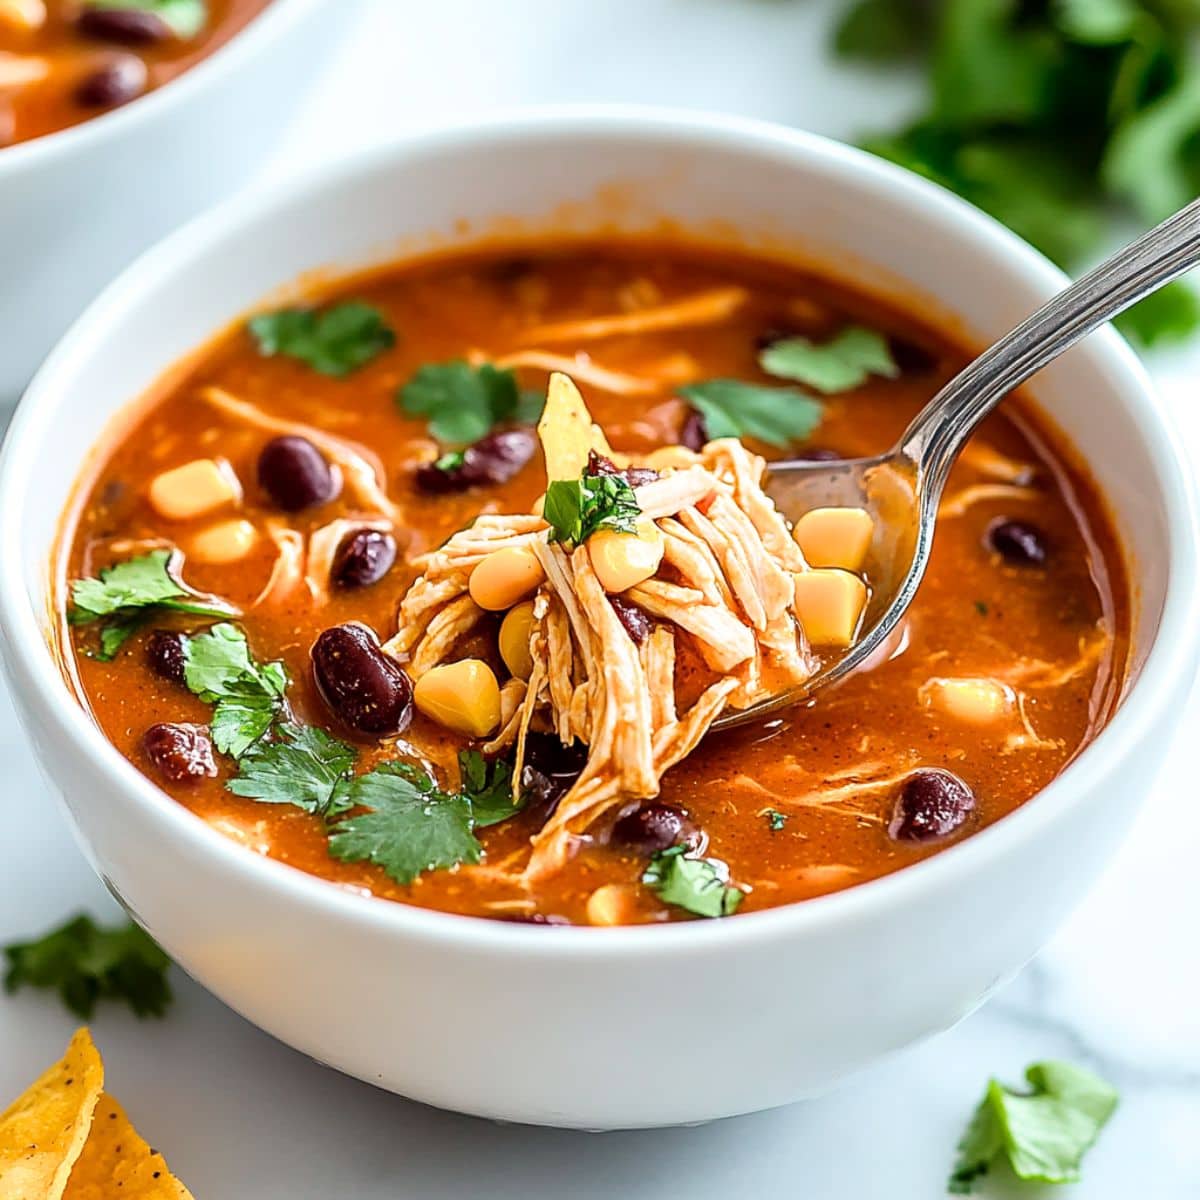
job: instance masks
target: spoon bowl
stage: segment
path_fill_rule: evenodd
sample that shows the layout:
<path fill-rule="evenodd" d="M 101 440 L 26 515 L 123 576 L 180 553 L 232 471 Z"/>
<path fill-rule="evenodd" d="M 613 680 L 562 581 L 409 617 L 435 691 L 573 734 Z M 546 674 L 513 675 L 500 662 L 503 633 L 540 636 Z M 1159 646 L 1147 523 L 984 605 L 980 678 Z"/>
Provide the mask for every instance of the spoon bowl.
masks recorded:
<path fill-rule="evenodd" d="M 931 552 L 941 495 L 953 464 L 980 423 L 1012 391 L 1091 332 L 1200 263 L 1200 200 L 1194 201 L 1104 261 L 1004 335 L 943 386 L 915 418 L 894 448 L 881 456 L 831 462 L 799 459 L 771 463 L 765 489 L 785 518 L 792 522 L 815 507 L 850 506 L 865 509 L 876 523 L 868 570 L 870 593 L 855 642 L 844 650 L 824 654 L 817 671 L 800 686 L 718 719 L 713 728 L 724 729 L 751 722 L 796 703 L 858 670 L 880 651 L 899 624 L 919 588 Z"/>

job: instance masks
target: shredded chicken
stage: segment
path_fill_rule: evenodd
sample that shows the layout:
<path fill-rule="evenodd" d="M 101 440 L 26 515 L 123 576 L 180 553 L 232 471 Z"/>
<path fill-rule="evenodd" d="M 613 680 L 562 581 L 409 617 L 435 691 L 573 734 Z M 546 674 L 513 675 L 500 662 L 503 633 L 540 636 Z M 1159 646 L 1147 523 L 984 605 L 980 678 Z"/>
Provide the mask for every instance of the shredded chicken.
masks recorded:
<path fill-rule="evenodd" d="M 627 334 L 636 334 L 719 323 L 727 319 L 747 301 L 748 293 L 743 287 L 731 286 L 716 289 L 664 305 L 593 318 L 542 325 L 522 331 L 522 340 L 528 343 L 597 340 Z"/>
<path fill-rule="evenodd" d="M 1013 484 L 993 483 L 991 484 L 976 484 L 965 487 L 942 501 L 938 513 L 939 519 L 944 520 L 963 516 L 976 503 L 1010 500 L 1025 502 L 1035 502 L 1041 499 L 1042 495 L 1036 488 Z"/>
<path fill-rule="evenodd" d="M 637 375 L 601 366 L 583 352 L 569 356 L 537 349 L 515 351 L 490 360 L 495 367 L 504 369 L 527 368 L 566 373 L 592 387 L 616 395 L 651 396 L 661 393 L 668 388 L 696 378 L 697 364 L 689 355 L 678 354 L 643 368 Z M 481 351 L 472 351 L 466 358 L 474 364 L 490 361 Z"/>
<path fill-rule="evenodd" d="M 399 524 L 403 511 L 387 497 L 382 466 L 370 451 L 358 444 L 307 424 L 272 416 L 221 388 L 209 386 L 200 390 L 200 396 L 227 416 L 256 428 L 280 435 L 302 436 L 318 448 L 341 472 L 348 488 L 362 505 Z"/>
<path fill-rule="evenodd" d="M 655 574 L 625 591 L 621 599 L 642 609 L 655 623 L 639 644 L 628 632 L 598 576 L 588 545 L 568 547 L 550 542 L 546 522 L 534 514 L 484 515 L 416 563 L 420 574 L 400 603 L 397 632 L 384 648 L 404 662 L 414 679 L 455 656 L 456 644 L 483 616 L 468 592 L 471 570 L 499 549 L 527 547 L 535 554 L 546 575 L 535 596 L 530 651 L 533 669 L 527 684 L 506 684 L 501 699 L 501 726 L 484 748 L 490 754 L 516 746 L 514 781 L 519 780 L 529 728 L 551 729 L 565 745 L 579 739 L 589 748 L 585 768 L 533 841 L 520 877 L 528 883 L 558 870 L 597 822 L 632 802 L 658 795 L 663 773 L 690 753 L 726 707 L 743 707 L 808 678 L 815 666 L 793 609 L 795 573 L 807 569 L 787 526 L 761 488 L 765 464 L 735 440 L 717 441 L 633 489 L 643 519 L 653 519 L 663 540 L 663 564 Z M 578 478 L 581 438 L 601 453 L 607 446 L 569 380 L 555 376 L 541 430 L 550 479 Z M 690 706 L 680 701 L 676 665 L 680 639 L 688 640 L 711 674 L 689 690 Z"/>

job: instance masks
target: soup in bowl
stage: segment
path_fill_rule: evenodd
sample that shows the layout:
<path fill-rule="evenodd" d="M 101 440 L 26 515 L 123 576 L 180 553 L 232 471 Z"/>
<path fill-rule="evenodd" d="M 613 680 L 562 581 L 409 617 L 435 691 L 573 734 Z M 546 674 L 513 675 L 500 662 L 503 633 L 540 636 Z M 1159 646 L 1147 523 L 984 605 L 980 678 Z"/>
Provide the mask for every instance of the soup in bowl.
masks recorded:
<path fill-rule="evenodd" d="M 1114 334 L 1097 335 L 994 417 L 964 454 L 944 498 L 932 567 L 899 637 L 858 675 L 781 715 L 726 731 L 719 721 L 804 680 L 857 636 L 886 533 L 852 505 L 784 516 L 770 500 L 770 462 L 878 453 L 968 355 L 1059 286 L 1059 275 L 981 216 L 898 171 L 822 141 L 754 125 L 668 115 L 574 113 L 433 135 L 198 223 L 150 255 L 102 298 L 49 362 L 13 427 L 2 467 L 5 653 L 27 721 L 101 871 L 128 907 L 189 971 L 271 1032 L 344 1070 L 436 1104 L 507 1118 L 594 1127 L 691 1121 L 788 1101 L 958 1018 L 1025 960 L 1069 910 L 1119 839 L 1195 656 L 1183 613 L 1195 570 L 1190 488 L 1137 364 Z M 679 1029 L 649 1057 L 626 1020 L 642 1003 L 669 1010 Z M 500 1004 L 510 1025 L 461 1064 L 452 1039 Z M 321 1021 L 331 1005 L 361 1014 L 353 1032 Z M 29 463 L 52 477 L 28 500 Z"/>

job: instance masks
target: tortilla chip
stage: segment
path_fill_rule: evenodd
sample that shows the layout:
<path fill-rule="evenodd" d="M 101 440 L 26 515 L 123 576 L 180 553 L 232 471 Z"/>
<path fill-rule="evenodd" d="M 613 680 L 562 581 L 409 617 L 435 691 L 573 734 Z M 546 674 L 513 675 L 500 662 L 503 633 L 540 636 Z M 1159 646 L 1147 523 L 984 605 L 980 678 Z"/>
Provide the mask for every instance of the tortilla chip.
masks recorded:
<path fill-rule="evenodd" d="M 0 1200 L 62 1200 L 70 1174 L 85 1145 L 103 1084 L 103 1064 L 86 1027 L 79 1029 L 73 1037 L 62 1059 L 48 1070 L 0 1116 Z"/>
<path fill-rule="evenodd" d="M 103 1094 L 97 1104 L 90 1134 L 71 1174 L 63 1200 L 171 1200 L 192 1200 L 189 1190 L 170 1173 L 162 1156 L 152 1149 L 136 1131 L 119 1104 L 111 1095 Z"/>
<path fill-rule="evenodd" d="M 577 387 L 567 375 L 557 372 L 550 375 L 546 403 L 537 428 L 545 459 L 548 481 L 578 480 L 586 467 L 590 450 L 612 459 L 613 453 L 602 430 L 595 423 Z"/>

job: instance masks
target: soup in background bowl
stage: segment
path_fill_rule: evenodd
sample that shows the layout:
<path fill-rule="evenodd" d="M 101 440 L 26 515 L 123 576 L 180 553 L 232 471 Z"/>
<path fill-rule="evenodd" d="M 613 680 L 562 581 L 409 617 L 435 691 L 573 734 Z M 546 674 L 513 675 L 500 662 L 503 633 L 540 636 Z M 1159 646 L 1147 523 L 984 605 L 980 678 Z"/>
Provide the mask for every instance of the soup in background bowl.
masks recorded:
<path fill-rule="evenodd" d="M 524 873 L 539 826 L 485 770 L 458 800 L 459 753 L 502 735 L 521 699 L 497 629 L 524 598 L 465 594 L 488 612 L 458 645 L 462 574 L 437 572 L 465 549 L 460 528 L 486 504 L 479 528 L 527 549 L 543 518 L 563 535 L 532 550 L 548 580 L 568 561 L 605 656 L 622 646 L 584 522 L 625 547 L 648 512 L 663 536 L 662 557 L 616 554 L 607 566 L 654 571 L 632 587 L 661 653 L 666 630 L 682 668 L 713 609 L 741 612 L 749 581 L 832 571 L 836 615 L 820 636 L 779 597 L 707 650 L 751 653 L 721 671 L 698 648 L 683 686 L 633 693 L 652 733 L 708 695 L 725 705 L 812 666 L 826 636 L 852 637 L 855 599 L 871 586 L 872 558 L 792 571 L 804 540 L 775 538 L 770 508 L 755 506 L 760 460 L 785 450 L 727 434 L 738 417 L 727 389 L 693 390 L 716 379 L 798 393 L 785 411 L 764 400 L 798 450 L 850 453 L 880 444 L 966 351 L 1000 334 L 1062 285 L 1061 275 L 997 226 L 924 182 L 824 140 L 725 118 L 587 110 L 507 118 L 406 141 L 293 187 L 229 205 L 167 241 L 114 284 L 52 356 L 14 420 L 0 465 L 0 642 L 21 714 L 100 874 L 174 958 L 232 1006 L 289 1044 L 356 1076 L 437 1105 L 507 1119 L 592 1128 L 665 1124 L 750 1111 L 810 1094 L 965 1015 L 1044 943 L 1111 855 L 1146 790 L 1195 665 L 1193 496 L 1172 433 L 1128 347 L 1106 330 L 1062 358 L 992 424 L 961 467 L 909 647 L 846 686 L 864 719 L 835 692 L 789 714 L 765 747 L 742 733 L 708 735 L 663 774 L 660 796 L 690 823 L 665 851 L 613 840 L 624 811 L 572 812 L 561 872 L 515 896 L 448 886 L 488 866 Z M 269 768 L 240 797 L 223 785 L 244 772 L 262 720 L 299 755 L 345 746 L 344 772 L 373 779 L 366 794 L 335 774 L 317 779 L 344 853 L 296 803 L 266 804 Z M 458 827 L 461 863 L 395 878 L 367 822 L 410 787 Z M 367 643 L 373 656 L 401 632 L 400 607 L 423 576 L 434 642 L 410 603 L 395 671 L 458 667 L 395 731 L 404 692 L 346 689 L 335 664 Z M 452 424 L 469 407 L 524 439 L 542 404 L 542 445 L 510 479 L 431 496 L 416 488 L 419 472 L 462 473 L 483 430 Z M 974 797 L 944 843 L 898 837 L 899 775 L 949 770 Z M 177 545 L 190 594 L 160 596 L 211 611 L 128 622 L 100 568 L 142 557 L 161 582 Z M 213 747 L 192 789 L 162 779 L 144 737 L 153 723 L 205 726 Z M 762 350 L 788 343 L 791 362 L 857 328 L 834 360 L 867 376 L 842 392 L 763 371 Z M 729 316 L 582 345 L 578 322 L 673 310 L 718 292 Z M 712 538 L 752 511 L 742 566 L 729 539 L 711 581 L 663 573 L 689 522 Z M 157 629 L 202 642 L 210 688 L 151 675 L 149 639 Z M 304 588 L 319 530 L 327 602 L 272 609 L 274 563 L 304 557 Z M 578 732 L 603 709 L 527 684 L 529 733 L 563 718 Z M 262 458 L 275 438 L 309 441 L 305 470 L 280 476 Z M 451 430 L 429 427 L 454 357 L 451 374 L 485 399 L 450 406 Z M 570 360 L 504 365 L 521 329 L 541 331 L 530 347 Z M 669 1012 L 671 1035 L 648 1053 L 635 1016 Z M 619 395 L 599 370 L 655 383 L 654 394 Z M 605 756 L 610 767 L 646 761 L 642 726 L 624 723 L 635 758 Z M 677 902 L 705 880 L 715 920 Z M 86 619 L 61 627 L 72 579 L 98 581 L 71 598 Z M 313 677 L 311 646 L 333 628 L 342 631 Z M 747 802 L 753 786 L 813 803 Z M 822 811 L 820 797 L 844 785 L 848 812 Z M 828 864 L 859 869 L 863 883 L 818 872 Z M 1039 696 L 1039 661 L 1063 677 Z M 492 676 L 499 713 L 476 703 Z M 297 733 L 277 727 L 281 691 Z M 58 545 L 74 548 L 58 577 L 51 570 Z M 699 408 L 709 441 L 684 432 Z M 634 923 L 590 928 L 607 911 Z M 344 534 L 373 534 L 351 555 Z M 998 702 L 1003 719 L 969 725 Z M 591 902 L 608 885 L 621 903 Z"/>
<path fill-rule="evenodd" d="M 0 5 L 0 258 L 6 275 L 0 310 L 5 352 L 0 358 L 0 402 L 14 401 L 54 342 L 97 292 L 149 244 L 213 203 L 226 198 L 259 171 L 294 113 L 297 100 L 340 43 L 340 35 L 357 16 L 356 0 L 184 0 L 122 17 L 140 30 L 117 42 L 112 16 L 98 18 L 109 6 L 53 0 L 8 0 Z M 169 36 L 146 40 L 158 17 L 171 24 Z"/>

